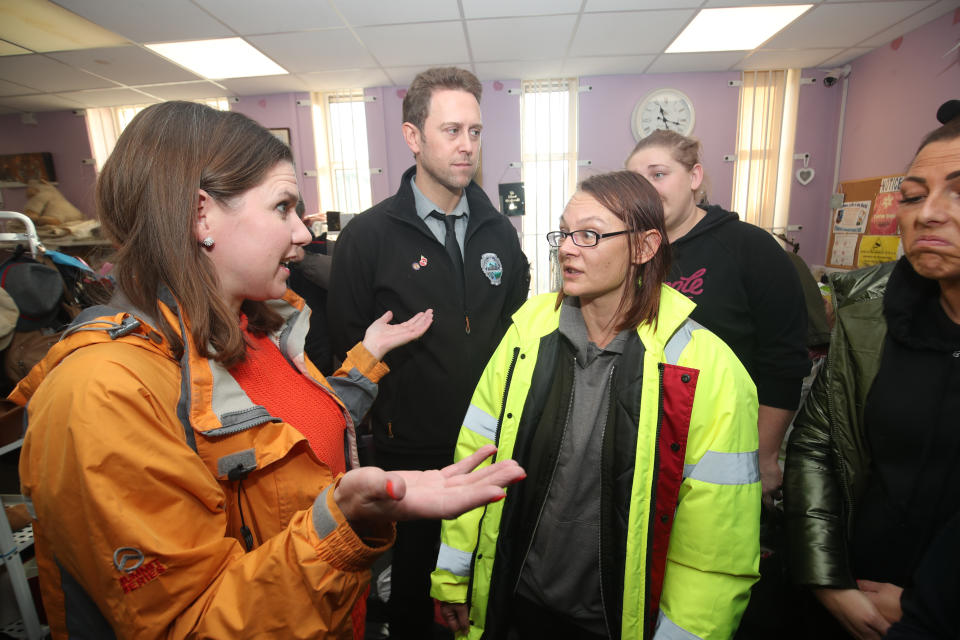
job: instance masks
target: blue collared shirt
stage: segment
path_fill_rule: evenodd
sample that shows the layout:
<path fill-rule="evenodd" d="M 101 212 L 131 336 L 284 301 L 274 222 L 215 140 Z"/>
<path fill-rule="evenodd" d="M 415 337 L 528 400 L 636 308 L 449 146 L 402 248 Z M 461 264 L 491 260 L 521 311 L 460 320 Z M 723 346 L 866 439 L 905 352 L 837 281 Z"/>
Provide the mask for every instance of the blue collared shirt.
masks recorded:
<path fill-rule="evenodd" d="M 422 219 L 433 234 L 441 244 L 445 244 L 446 228 L 442 221 L 430 216 L 431 211 L 445 212 L 436 205 L 420 191 L 416 184 L 415 175 L 409 180 L 414 194 L 417 215 Z M 452 211 L 446 215 L 458 215 L 454 227 L 462 256 L 469 216 L 469 208 L 465 188 L 459 201 Z"/>

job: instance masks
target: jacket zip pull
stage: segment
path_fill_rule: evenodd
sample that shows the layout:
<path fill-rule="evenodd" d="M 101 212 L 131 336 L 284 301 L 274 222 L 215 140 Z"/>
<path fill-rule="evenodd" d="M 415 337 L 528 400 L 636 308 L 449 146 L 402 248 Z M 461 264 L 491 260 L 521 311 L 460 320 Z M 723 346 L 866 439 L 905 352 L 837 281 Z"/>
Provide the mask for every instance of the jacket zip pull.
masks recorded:
<path fill-rule="evenodd" d="M 471 332 L 470 321 L 469 315 L 465 313 L 465 332 L 468 336 Z"/>
<path fill-rule="evenodd" d="M 242 482 L 246 477 L 248 472 L 243 470 L 243 465 L 239 465 L 228 473 L 228 479 L 237 482 L 237 501 L 241 522 L 241 526 L 240 531 L 246 551 L 252 551 L 254 547 L 254 540 L 251 531 L 245 521 L 241 498 L 245 493 Z"/>

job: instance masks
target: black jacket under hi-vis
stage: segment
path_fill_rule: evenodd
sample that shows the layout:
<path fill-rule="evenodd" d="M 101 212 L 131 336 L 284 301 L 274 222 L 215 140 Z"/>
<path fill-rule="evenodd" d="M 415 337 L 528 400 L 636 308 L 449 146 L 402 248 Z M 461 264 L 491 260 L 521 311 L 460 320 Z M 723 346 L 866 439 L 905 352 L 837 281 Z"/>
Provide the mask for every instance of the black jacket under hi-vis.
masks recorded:
<path fill-rule="evenodd" d="M 511 315 L 526 299 L 529 287 L 529 264 L 522 251 L 518 236 L 509 219 L 496 210 L 481 187 L 472 181 L 466 188 L 469 216 L 464 245 L 464 277 L 461 283 L 444 247 L 418 215 L 410 181 L 417 169 L 413 166 L 403 174 L 398 192 L 352 220 L 341 232 L 335 245 L 328 303 L 328 317 L 334 354 L 341 359 L 349 348 L 362 338 L 368 325 L 388 310 L 393 312 L 393 322 L 403 322 L 424 309 L 434 309 L 434 323 L 421 338 L 391 352 L 384 359 L 392 371 L 383 380 L 371 414 L 376 450 L 389 453 L 450 457 L 472 393 L 485 365 L 509 325 Z"/>

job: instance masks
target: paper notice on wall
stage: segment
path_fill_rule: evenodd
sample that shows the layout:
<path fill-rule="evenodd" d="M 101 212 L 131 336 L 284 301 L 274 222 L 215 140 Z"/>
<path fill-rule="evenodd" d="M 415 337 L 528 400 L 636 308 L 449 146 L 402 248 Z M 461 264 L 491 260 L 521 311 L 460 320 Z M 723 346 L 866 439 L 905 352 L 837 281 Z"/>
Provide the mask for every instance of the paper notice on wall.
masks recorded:
<path fill-rule="evenodd" d="M 896 176 L 882 179 L 879 193 L 891 192 L 895 192 L 899 191 L 901 184 L 905 177 L 906 176 Z"/>
<path fill-rule="evenodd" d="M 871 205 L 871 201 L 855 201 L 853 202 L 845 202 L 844 205 L 836 210 L 833 233 L 864 233 Z"/>
<path fill-rule="evenodd" d="M 897 227 L 896 212 L 899 195 L 893 192 L 884 192 L 878 194 L 874 203 L 873 212 L 870 216 L 867 233 L 877 235 L 892 235 L 897 233 Z"/>
<path fill-rule="evenodd" d="M 866 235 L 861 238 L 857 264 L 860 267 L 870 266 L 882 263 L 896 260 L 898 247 L 900 239 L 898 236 L 880 235 Z"/>
<path fill-rule="evenodd" d="M 835 266 L 853 266 L 856 253 L 857 242 L 860 237 L 858 233 L 841 233 L 834 235 L 831 251 L 829 263 Z"/>

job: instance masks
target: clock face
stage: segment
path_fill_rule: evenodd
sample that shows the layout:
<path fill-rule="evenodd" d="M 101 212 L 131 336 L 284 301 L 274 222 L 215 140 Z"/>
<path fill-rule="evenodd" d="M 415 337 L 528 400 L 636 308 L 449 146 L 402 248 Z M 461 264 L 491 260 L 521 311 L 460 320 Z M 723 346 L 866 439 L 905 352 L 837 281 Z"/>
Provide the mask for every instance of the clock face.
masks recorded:
<path fill-rule="evenodd" d="M 633 135 L 637 141 L 645 137 L 657 129 L 666 129 L 678 132 L 683 135 L 689 135 L 693 130 L 695 119 L 694 109 L 691 100 L 683 93 L 677 90 L 669 89 L 661 89 L 652 92 L 639 101 L 634 110 L 631 123 Z"/>

